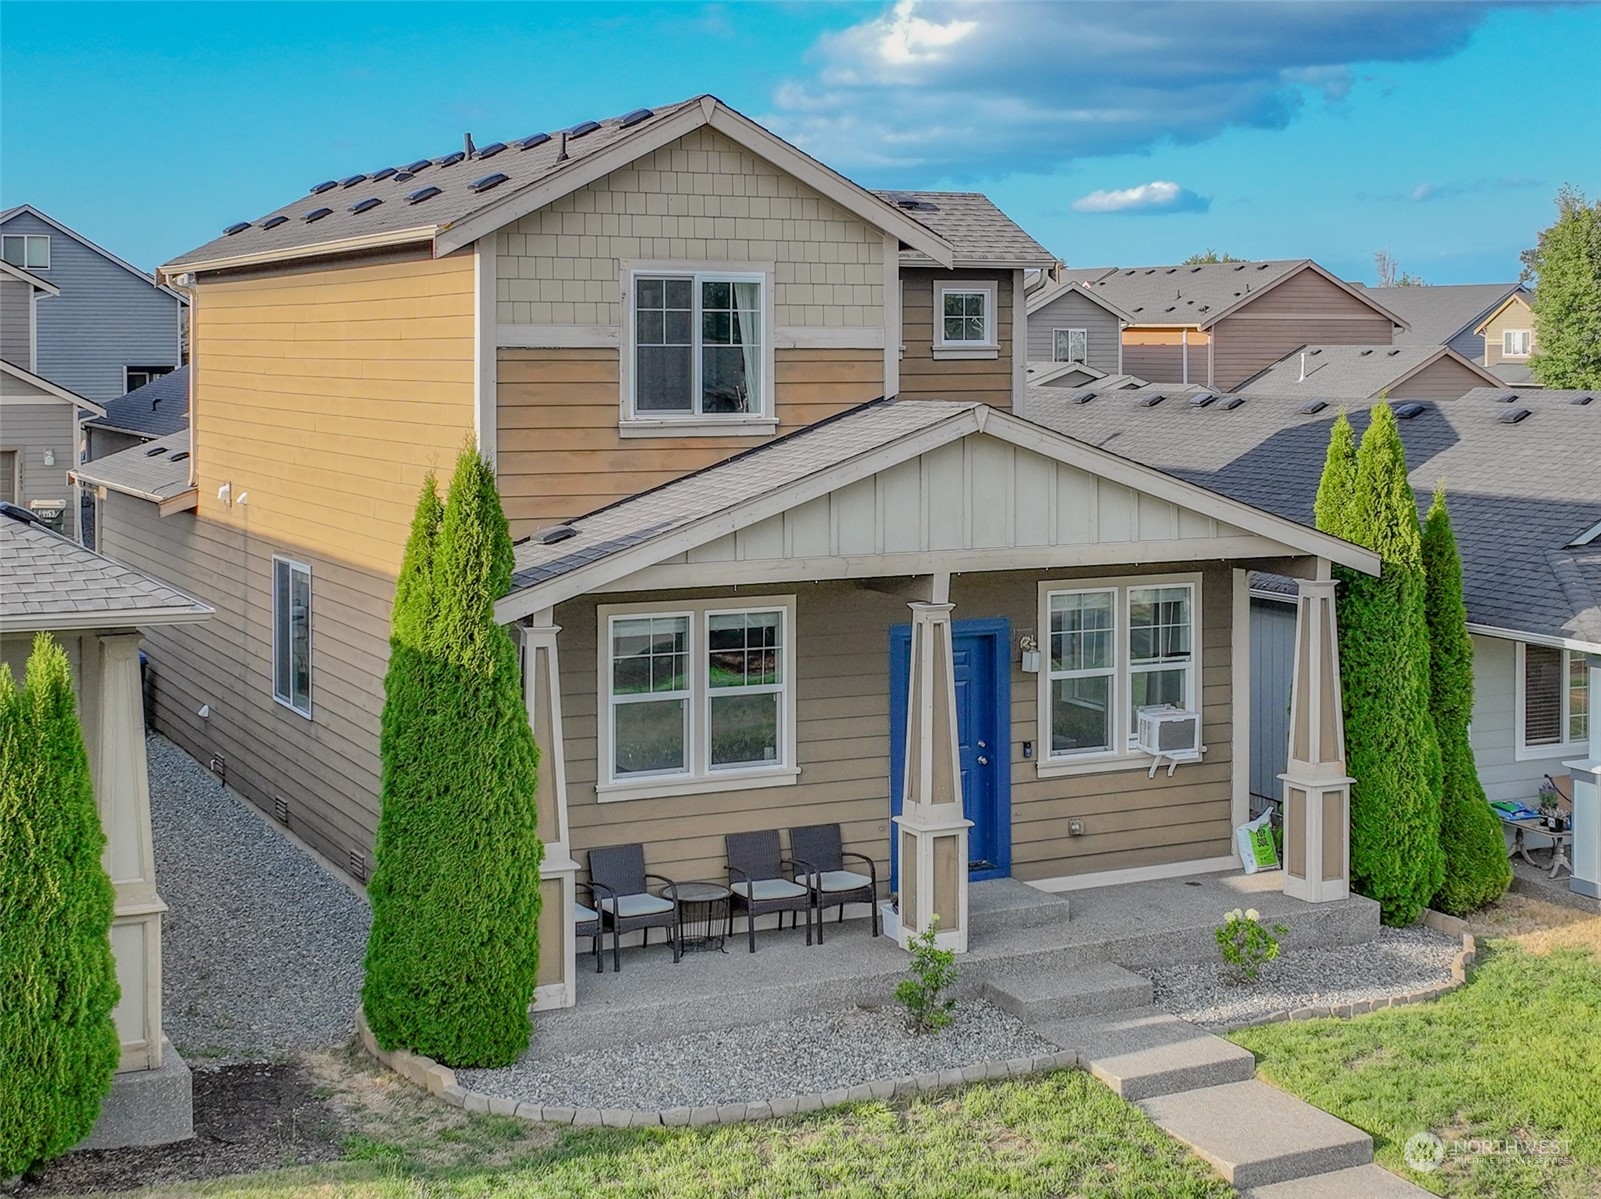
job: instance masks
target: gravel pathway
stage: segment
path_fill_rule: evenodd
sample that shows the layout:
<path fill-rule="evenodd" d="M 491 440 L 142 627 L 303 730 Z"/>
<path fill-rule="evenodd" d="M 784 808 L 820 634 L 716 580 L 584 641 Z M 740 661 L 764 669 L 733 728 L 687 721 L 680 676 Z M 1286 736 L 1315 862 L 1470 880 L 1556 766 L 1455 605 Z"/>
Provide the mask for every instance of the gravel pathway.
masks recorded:
<path fill-rule="evenodd" d="M 353 1035 L 369 919 L 368 906 L 300 849 L 229 795 L 204 768 L 160 736 L 147 740 L 158 890 L 169 907 L 162 924 L 164 1023 L 168 1037 L 184 1056 L 233 1060 L 272 1059 L 289 1050 L 341 1043 Z"/>
<path fill-rule="evenodd" d="M 1222 980 L 1218 962 L 1168 967 L 1152 973 L 1155 1005 L 1203 1027 L 1232 1025 L 1271 1014 L 1315 1004 L 1342 1004 L 1406 993 L 1450 979 L 1450 964 L 1461 948 L 1460 941 L 1419 925 L 1400 929 L 1383 928 L 1373 943 L 1286 952 L 1264 966 L 1255 984 L 1236 986 Z"/>
<path fill-rule="evenodd" d="M 456 1071 L 461 1085 L 493 1095 L 539 1102 L 548 1106 L 598 1107 L 631 1110 L 757 1102 L 848 1087 L 882 1079 L 1053 1052 L 1057 1049 L 1014 1018 L 985 1002 L 959 1003 L 953 1024 L 938 1034 L 915 1036 L 906 1032 L 900 1007 L 854 1008 L 771 1023 L 540 1060 L 535 1050 L 507 1069 Z"/>

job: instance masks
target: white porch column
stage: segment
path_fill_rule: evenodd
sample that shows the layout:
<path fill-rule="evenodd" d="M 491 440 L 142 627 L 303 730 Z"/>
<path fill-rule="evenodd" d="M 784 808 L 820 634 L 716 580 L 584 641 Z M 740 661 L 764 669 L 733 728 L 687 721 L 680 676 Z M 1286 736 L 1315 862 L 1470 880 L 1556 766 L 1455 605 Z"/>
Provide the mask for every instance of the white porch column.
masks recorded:
<path fill-rule="evenodd" d="M 937 943 L 943 948 L 965 953 L 968 946 L 968 821 L 964 816 L 958 746 L 951 616 L 953 605 L 948 602 L 917 602 L 909 605 L 912 613 L 903 799 L 896 834 L 899 839 L 899 895 L 900 945 L 907 947 L 911 937 L 927 930 L 937 917 Z"/>
<path fill-rule="evenodd" d="M 1601 656 L 1588 656 L 1588 692 L 1589 696 L 1588 755 L 1586 759 L 1564 763 L 1573 778 L 1573 825 L 1574 839 L 1573 872 L 1569 885 L 1572 891 L 1593 898 L 1601 898 L 1601 711 L 1597 708 L 1601 695 Z"/>
<path fill-rule="evenodd" d="M 574 918 L 576 864 L 570 850 L 557 639 L 560 628 L 550 621 L 548 611 L 534 615 L 534 623 L 522 627 L 525 699 L 530 723 L 540 755 L 536 789 L 536 806 L 539 834 L 544 842 L 545 855 L 541 868 L 540 962 L 535 997 L 535 1010 L 572 1006 L 576 1003 Z"/>
<path fill-rule="evenodd" d="M 1333 579 L 1299 580 L 1295 654 L 1287 769 L 1280 777 L 1284 784 L 1284 893 L 1309 902 L 1341 901 L 1349 896 L 1350 779 L 1346 772 L 1342 698 Z"/>
<path fill-rule="evenodd" d="M 140 635 L 129 632 L 83 638 L 85 700 L 95 706 L 91 719 L 84 721 L 98 810 L 108 840 L 103 860 L 116 892 L 111 938 L 122 996 L 112 1015 L 121 1039 L 120 1072 L 160 1068 L 162 1061 L 161 956 L 161 917 L 167 908 L 156 891 L 139 661 Z"/>

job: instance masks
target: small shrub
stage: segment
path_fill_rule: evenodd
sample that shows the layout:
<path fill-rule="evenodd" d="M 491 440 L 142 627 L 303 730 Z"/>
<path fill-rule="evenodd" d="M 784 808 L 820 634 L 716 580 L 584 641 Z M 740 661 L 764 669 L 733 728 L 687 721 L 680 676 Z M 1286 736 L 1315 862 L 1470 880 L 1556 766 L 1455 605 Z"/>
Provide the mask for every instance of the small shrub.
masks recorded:
<path fill-rule="evenodd" d="M 1261 924 L 1258 910 L 1237 908 L 1225 914 L 1224 922 L 1214 930 L 1222 958 L 1225 978 L 1235 985 L 1254 983 L 1258 977 L 1263 964 L 1276 958 L 1280 950 L 1279 939 L 1289 931 L 1287 925 L 1275 924 L 1271 930 Z"/>
<path fill-rule="evenodd" d="M 958 975 L 954 952 L 937 948 L 936 941 L 938 921 L 937 916 L 925 932 L 910 939 L 911 960 L 907 977 L 897 985 L 894 996 L 905 1010 L 908 1030 L 915 1033 L 933 1032 L 950 1025 L 956 1000 L 945 994 L 955 983 Z"/>

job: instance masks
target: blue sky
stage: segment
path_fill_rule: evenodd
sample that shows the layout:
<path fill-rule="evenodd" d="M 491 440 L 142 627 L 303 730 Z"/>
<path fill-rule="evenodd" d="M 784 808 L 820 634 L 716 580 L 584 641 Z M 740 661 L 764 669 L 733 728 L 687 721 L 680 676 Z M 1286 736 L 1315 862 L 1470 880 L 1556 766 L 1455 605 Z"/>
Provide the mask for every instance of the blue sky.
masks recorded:
<path fill-rule="evenodd" d="M 30 202 L 139 265 L 150 267 L 211 238 L 228 222 L 256 217 L 318 180 L 456 148 L 468 129 L 482 144 L 710 91 L 866 185 L 979 188 L 1072 265 L 1164 263 L 1210 247 L 1247 257 L 1312 256 L 1348 278 L 1372 280 L 1375 249 L 1436 284 L 1511 279 L 1564 181 L 1601 195 L 1601 120 L 1596 117 L 1595 64 L 1601 60 L 1601 8 L 1446 3 L 1052 4 L 898 0 L 870 4 L 0 3 L 0 204 Z"/>

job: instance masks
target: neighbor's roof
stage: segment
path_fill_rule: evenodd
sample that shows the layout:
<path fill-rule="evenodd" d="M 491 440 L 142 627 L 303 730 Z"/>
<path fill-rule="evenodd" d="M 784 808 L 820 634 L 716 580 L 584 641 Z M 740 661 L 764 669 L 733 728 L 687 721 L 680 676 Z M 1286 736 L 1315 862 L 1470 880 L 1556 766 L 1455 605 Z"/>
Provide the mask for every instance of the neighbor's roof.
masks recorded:
<path fill-rule="evenodd" d="M 44 527 L 12 504 L 0 506 L 0 628 L 7 632 L 72 629 L 102 629 L 195 621 L 212 615 L 213 609 L 142 573 L 122 565 Z"/>
<path fill-rule="evenodd" d="M 1532 308 L 1530 303 L 1531 293 L 1526 289 L 1520 287 L 1507 296 L 1486 314 L 1473 331 L 1482 333 L 1487 325 L 1509 307 L 1514 306 L 1521 306 L 1528 310 Z"/>
<path fill-rule="evenodd" d="M 1030 293 L 1027 300 L 1027 312 L 1031 315 L 1068 294 L 1080 294 L 1124 323 L 1137 323 L 1134 317 L 1120 307 L 1107 295 L 1089 285 L 1093 280 L 1110 273 L 1110 269 L 1097 269 L 1089 272 L 1064 270 L 1059 279 L 1047 282 Z"/>
<path fill-rule="evenodd" d="M 1065 386 L 1061 381 L 1064 376 L 1079 376 L 1078 380 L 1087 386 L 1093 383 L 1098 383 L 1107 377 L 1107 373 L 1081 362 L 1032 361 L 1026 365 L 1026 382 L 1030 385 L 1044 385 Z"/>
<path fill-rule="evenodd" d="M 946 241 L 954 249 L 956 267 L 979 267 L 1044 268 L 1054 265 L 1056 258 L 981 193 L 922 191 L 878 191 L 874 194 L 899 208 Z M 908 265 L 938 265 L 929 256 L 914 248 L 901 250 L 901 263 Z"/>
<path fill-rule="evenodd" d="M 105 404 L 105 415 L 86 422 L 90 426 L 147 437 L 158 437 L 188 428 L 188 390 L 189 366 L 185 365 Z"/>
<path fill-rule="evenodd" d="M 77 468 L 72 474 L 81 484 L 104 487 L 117 492 L 156 502 L 168 500 L 190 489 L 189 436 L 186 425 L 176 432 L 89 462 Z"/>
<path fill-rule="evenodd" d="M 11 263 L 0 260 L 0 273 L 20 281 L 28 283 L 32 288 L 52 296 L 60 295 L 59 287 L 45 279 Z"/>
<path fill-rule="evenodd" d="M 1601 653 L 1601 542 L 1583 548 L 1571 544 L 1601 520 L 1601 392 L 1589 403 L 1573 402 L 1593 393 L 1482 389 L 1440 404 L 1418 401 L 1419 415 L 1399 422 L 1420 510 L 1426 506 L 1436 482 L 1443 478 L 1464 565 L 1464 581 L 1470 621 L 1484 628 L 1581 643 Z M 1230 411 L 1218 401 L 1199 407 L 1179 398 L 1143 408 L 1132 393 L 1103 392 L 1087 403 L 1074 403 L 1072 391 L 1034 387 L 1027 396 L 1030 419 L 1296 521 L 1309 522 L 1337 404 L 1308 415 L 1288 396 L 1254 395 Z M 1524 408 L 1532 414 L 1518 423 L 1504 424 L 1498 418 Z M 1350 413 L 1359 434 L 1369 421 L 1365 408 Z"/>
<path fill-rule="evenodd" d="M 549 132 L 522 130 L 514 141 L 483 141 L 468 158 L 461 147 L 437 147 L 433 154 L 394 164 L 367 162 L 348 175 L 313 182 L 305 194 L 252 221 L 238 221 L 213 240 L 167 263 L 162 270 L 171 276 L 187 269 L 214 269 L 413 243 L 431 243 L 435 255 L 453 251 L 699 128 L 712 127 L 820 191 L 874 227 L 897 235 L 943 264 L 950 259 L 950 247 L 928 227 L 706 94 L 683 101 Z"/>
<path fill-rule="evenodd" d="M 1412 328 L 1395 335 L 1394 345 L 1444 345 L 1463 332 L 1471 332 L 1510 295 L 1523 291 L 1521 285 L 1514 283 L 1365 288 L 1366 293 L 1391 311 L 1405 318 Z"/>
<path fill-rule="evenodd" d="M 1502 361 L 1486 368 L 1503 384 L 1516 387 L 1539 388 L 1544 386 L 1533 375 L 1526 361 Z"/>
<path fill-rule="evenodd" d="M 1304 398 L 1312 396 L 1355 399 L 1373 399 L 1443 359 L 1452 360 L 1477 375 L 1486 386 L 1496 383 L 1496 376 L 1444 345 L 1305 345 L 1245 381 L 1236 390 L 1244 394 L 1276 394 Z M 1303 353 L 1305 374 L 1302 379 Z"/>

